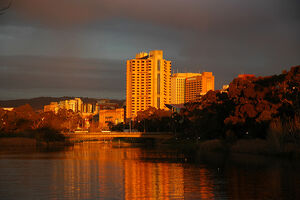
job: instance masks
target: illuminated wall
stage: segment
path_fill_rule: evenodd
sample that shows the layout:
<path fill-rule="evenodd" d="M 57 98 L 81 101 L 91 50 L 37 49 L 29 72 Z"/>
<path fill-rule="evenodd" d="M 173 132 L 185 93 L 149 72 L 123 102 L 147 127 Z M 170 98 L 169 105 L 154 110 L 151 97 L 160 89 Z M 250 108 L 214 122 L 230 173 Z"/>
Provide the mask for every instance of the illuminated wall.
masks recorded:
<path fill-rule="evenodd" d="M 153 50 L 149 54 L 144 52 L 137 54 L 135 59 L 127 60 L 126 85 L 126 118 L 133 118 L 137 116 L 137 112 L 145 110 L 151 107 L 166 109 L 165 104 L 169 104 L 171 99 L 171 61 L 163 60 L 163 51 L 159 50 Z"/>
<path fill-rule="evenodd" d="M 49 112 L 50 111 L 56 113 L 58 112 L 59 107 L 57 102 L 51 102 L 50 105 L 45 105 L 44 108 L 44 112 Z"/>
<path fill-rule="evenodd" d="M 186 78 L 188 78 L 193 76 L 202 75 L 198 73 L 176 73 L 172 75 L 171 80 L 171 103 L 174 104 L 181 104 L 185 103 L 185 90 Z"/>
<path fill-rule="evenodd" d="M 204 72 L 200 75 L 187 78 L 186 79 L 186 91 L 185 102 L 195 101 L 199 100 L 200 96 L 205 94 L 210 90 L 214 91 L 214 77 L 212 73 L 213 72 Z"/>
<path fill-rule="evenodd" d="M 82 112 L 83 110 L 83 101 L 79 98 L 74 98 L 76 99 L 72 99 L 58 102 L 51 102 L 50 105 L 45 105 L 44 108 L 44 112 L 51 111 L 57 113 L 59 109 L 73 110 L 71 111 L 76 112 Z"/>
<path fill-rule="evenodd" d="M 103 129 L 109 128 L 108 127 L 108 123 L 111 122 L 113 124 L 123 123 L 124 121 L 124 109 L 122 108 L 117 108 L 119 109 L 107 110 L 100 110 L 99 113 L 99 127 Z"/>

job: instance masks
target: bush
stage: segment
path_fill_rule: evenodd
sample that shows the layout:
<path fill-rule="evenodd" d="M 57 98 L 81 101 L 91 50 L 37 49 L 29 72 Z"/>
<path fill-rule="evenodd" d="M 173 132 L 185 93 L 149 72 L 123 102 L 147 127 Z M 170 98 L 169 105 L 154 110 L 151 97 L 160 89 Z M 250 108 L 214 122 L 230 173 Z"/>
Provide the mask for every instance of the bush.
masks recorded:
<path fill-rule="evenodd" d="M 287 145 L 291 146 L 292 144 L 296 145 L 300 145 L 300 117 L 298 116 L 293 117 L 295 118 L 290 118 L 283 120 L 278 118 L 271 121 L 270 126 L 268 131 L 268 135 L 267 139 L 271 147 L 275 150 L 279 152 L 283 152 L 285 148 L 286 144 Z"/>
<path fill-rule="evenodd" d="M 40 128 L 42 129 L 37 129 L 35 132 L 35 138 L 40 141 L 48 142 L 61 141 L 65 141 L 65 136 L 61 133 L 56 130 L 49 128 Z"/>

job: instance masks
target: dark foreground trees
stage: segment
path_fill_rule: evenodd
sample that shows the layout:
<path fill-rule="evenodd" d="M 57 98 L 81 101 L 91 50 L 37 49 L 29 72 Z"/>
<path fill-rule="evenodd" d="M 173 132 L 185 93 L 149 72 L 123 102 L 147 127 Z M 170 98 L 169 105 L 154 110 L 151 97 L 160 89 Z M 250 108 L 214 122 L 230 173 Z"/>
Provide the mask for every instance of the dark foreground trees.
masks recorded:
<path fill-rule="evenodd" d="M 137 116 L 133 124 L 133 128 L 141 132 L 167 132 L 172 130 L 172 119 L 171 121 L 172 112 L 170 111 L 166 111 L 161 109 L 157 109 L 153 107 L 150 107 L 150 108 L 144 111 L 139 111 Z"/>
<path fill-rule="evenodd" d="M 292 138 L 299 137 L 300 131 L 300 66 L 294 66 L 289 72 L 285 72 L 281 74 L 267 77 L 258 77 L 236 78 L 230 84 L 228 91 L 211 91 L 201 98 L 199 102 L 190 103 L 186 104 L 186 109 L 182 110 L 181 115 L 186 120 L 182 132 L 191 137 L 199 137 L 207 139 L 220 138 L 266 138 L 270 132 L 284 132 L 285 138 Z"/>
<path fill-rule="evenodd" d="M 186 103 L 184 108 L 179 114 L 152 108 L 145 111 L 140 111 L 134 123 L 134 127 L 140 131 L 154 132 L 165 131 L 171 131 L 181 133 L 181 138 L 210 139 L 225 139 L 230 141 L 245 138 L 259 138 L 264 139 L 271 135 L 276 133 L 281 140 L 300 141 L 300 66 L 295 66 L 288 72 L 284 72 L 279 75 L 264 77 L 256 77 L 252 76 L 241 78 L 237 78 L 232 81 L 227 91 L 210 91 L 197 102 Z"/>
<path fill-rule="evenodd" d="M 64 136 L 60 133 L 71 131 L 76 129 L 78 125 L 83 121 L 80 115 L 70 110 L 59 110 L 57 114 L 50 112 L 37 112 L 33 110 L 31 106 L 27 104 L 16 108 L 11 111 L 8 111 L 0 108 L 0 136 L 17 136 L 34 137 L 41 140 L 46 141 L 59 141 L 64 140 Z"/>

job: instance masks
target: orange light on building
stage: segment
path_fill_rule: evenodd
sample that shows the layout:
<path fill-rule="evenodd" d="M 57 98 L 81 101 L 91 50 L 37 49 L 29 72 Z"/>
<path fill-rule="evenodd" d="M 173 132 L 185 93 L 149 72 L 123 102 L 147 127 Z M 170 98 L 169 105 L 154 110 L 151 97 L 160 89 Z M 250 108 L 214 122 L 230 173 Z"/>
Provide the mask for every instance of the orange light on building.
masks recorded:
<path fill-rule="evenodd" d="M 165 105 L 170 103 L 171 95 L 171 61 L 163 60 L 163 51 L 159 50 L 153 50 L 149 54 L 144 52 L 137 54 L 135 59 L 127 60 L 126 85 L 126 118 L 135 118 L 138 111 L 142 111 L 148 109 L 149 107 L 153 107 L 161 109 L 168 109 Z"/>
<path fill-rule="evenodd" d="M 212 90 L 213 92 L 214 88 L 214 77 L 212 73 L 213 72 L 204 72 L 200 75 L 187 78 L 186 79 L 186 85 L 185 102 L 196 101 L 198 100 L 200 96 L 205 94 L 209 91 Z"/>
<path fill-rule="evenodd" d="M 199 73 L 176 73 L 172 75 L 171 80 L 171 103 L 174 104 L 181 104 L 185 103 L 186 89 L 186 79 L 192 77 L 197 76 L 201 76 L 201 74 Z"/>
<path fill-rule="evenodd" d="M 124 121 L 124 108 L 116 108 L 118 109 L 106 110 L 100 110 L 99 113 L 99 128 L 103 129 L 107 129 L 110 122 L 111 123 L 115 125 L 119 123 L 123 123 Z"/>
<path fill-rule="evenodd" d="M 48 105 L 45 105 L 44 108 L 44 112 L 52 112 L 57 113 L 59 109 L 58 103 L 56 102 L 52 102 Z"/>
<path fill-rule="evenodd" d="M 238 78 L 242 79 L 255 78 L 255 75 L 249 74 L 240 74 L 239 73 Z"/>

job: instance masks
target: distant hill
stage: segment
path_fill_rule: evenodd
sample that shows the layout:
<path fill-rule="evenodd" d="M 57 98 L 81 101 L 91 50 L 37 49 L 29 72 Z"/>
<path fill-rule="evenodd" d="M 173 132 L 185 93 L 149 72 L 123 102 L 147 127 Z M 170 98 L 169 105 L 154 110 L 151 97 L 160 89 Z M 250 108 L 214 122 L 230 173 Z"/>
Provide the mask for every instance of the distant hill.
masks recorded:
<path fill-rule="evenodd" d="M 0 107 L 17 107 L 22 105 L 29 104 L 32 108 L 36 110 L 40 110 L 43 109 L 44 105 L 50 104 L 50 102 L 57 102 L 65 100 L 73 99 L 76 97 L 38 97 L 36 98 L 26 99 L 6 100 L 0 100 Z M 84 103 L 95 103 L 100 99 L 84 97 L 78 97 L 82 99 Z M 111 99 L 113 100 L 109 100 L 114 103 L 118 103 L 121 107 L 124 102 L 124 100 L 117 100 Z"/>

